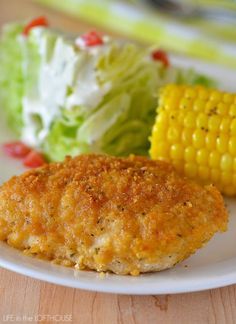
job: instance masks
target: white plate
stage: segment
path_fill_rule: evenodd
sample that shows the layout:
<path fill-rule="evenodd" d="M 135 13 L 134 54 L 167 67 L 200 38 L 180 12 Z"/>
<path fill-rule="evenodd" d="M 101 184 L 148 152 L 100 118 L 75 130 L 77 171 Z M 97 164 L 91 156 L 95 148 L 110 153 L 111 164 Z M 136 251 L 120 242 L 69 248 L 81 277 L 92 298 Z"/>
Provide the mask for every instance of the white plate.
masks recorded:
<path fill-rule="evenodd" d="M 158 273 L 147 274 L 136 277 L 108 274 L 103 278 L 97 273 L 90 271 L 77 271 L 22 255 L 21 253 L 7 246 L 3 243 L 0 244 L 0 266 L 19 273 L 35 278 L 62 285 L 77 288 L 103 292 L 130 294 L 164 294 L 188 292 L 202 290 L 224 286 L 236 283 L 236 199 L 226 200 L 230 211 L 230 217 L 229 230 L 223 234 L 217 234 L 206 247 L 200 250 L 193 256 L 172 269 Z M 224 89 L 236 90 L 236 72 L 190 60 L 174 57 L 173 60 L 176 64 L 184 66 L 195 66 L 197 69 L 224 81 L 220 83 Z M 0 183 L 6 180 L 11 176 L 15 174 L 19 174 L 23 169 L 20 164 L 0 153 Z M 0 143 L 12 138 L 12 134 L 7 128 L 1 116 L 0 121 Z"/>

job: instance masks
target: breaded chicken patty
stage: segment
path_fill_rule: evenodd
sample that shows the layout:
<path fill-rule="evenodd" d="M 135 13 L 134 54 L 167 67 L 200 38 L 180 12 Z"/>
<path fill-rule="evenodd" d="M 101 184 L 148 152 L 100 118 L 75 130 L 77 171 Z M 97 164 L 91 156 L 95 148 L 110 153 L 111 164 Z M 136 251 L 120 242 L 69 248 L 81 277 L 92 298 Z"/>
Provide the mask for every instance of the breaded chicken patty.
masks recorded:
<path fill-rule="evenodd" d="M 99 155 L 86 155 L 73 158 L 68 158 L 62 163 L 52 163 L 41 168 L 29 171 L 20 176 L 14 177 L 0 188 L 0 239 L 6 241 L 9 245 L 33 255 L 68 266 L 74 266 L 79 269 L 93 269 L 99 271 L 110 271 L 120 274 L 129 274 L 136 275 L 142 272 L 159 271 L 173 266 L 193 253 L 202 246 L 218 231 L 225 231 L 227 226 L 227 214 L 222 196 L 214 186 L 207 186 L 203 187 L 177 174 L 170 164 L 141 157 L 118 158 Z"/>

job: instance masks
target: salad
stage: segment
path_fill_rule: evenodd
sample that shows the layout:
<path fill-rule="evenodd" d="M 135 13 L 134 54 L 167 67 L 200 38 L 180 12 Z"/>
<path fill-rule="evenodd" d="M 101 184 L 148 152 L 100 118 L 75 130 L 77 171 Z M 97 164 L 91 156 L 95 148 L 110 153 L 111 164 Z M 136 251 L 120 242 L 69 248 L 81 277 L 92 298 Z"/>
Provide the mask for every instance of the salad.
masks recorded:
<path fill-rule="evenodd" d="M 42 16 L 28 23 L 12 23 L 4 27 L 0 43 L 0 93 L 1 109 L 6 112 L 9 124 L 23 144 L 23 152 L 27 151 L 26 147 L 30 147 L 42 152 L 49 161 L 62 161 L 66 155 L 74 156 L 79 154 L 92 152 L 123 156 L 130 154 L 147 155 L 149 148 L 149 137 L 155 117 L 158 89 L 164 85 L 171 83 L 195 84 L 212 85 L 212 80 L 191 70 L 185 70 L 177 68 L 171 65 L 167 56 L 162 50 L 154 48 L 144 48 L 132 43 L 118 41 L 93 31 L 75 38 L 69 36 L 49 28 L 47 20 Z M 14 145 L 7 146 L 7 151 L 15 150 Z M 35 160 L 42 161 L 42 155 Z"/>

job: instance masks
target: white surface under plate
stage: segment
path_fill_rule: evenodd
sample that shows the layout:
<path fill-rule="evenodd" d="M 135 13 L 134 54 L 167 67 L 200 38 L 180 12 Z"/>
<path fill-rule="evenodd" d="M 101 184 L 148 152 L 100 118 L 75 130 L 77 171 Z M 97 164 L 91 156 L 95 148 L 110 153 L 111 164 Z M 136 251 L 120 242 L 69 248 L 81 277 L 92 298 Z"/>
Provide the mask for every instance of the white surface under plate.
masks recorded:
<path fill-rule="evenodd" d="M 77 271 L 25 256 L 20 252 L 9 247 L 4 243 L 0 243 L 0 266 L 19 273 L 50 282 L 71 287 L 103 292 L 130 294 L 165 294 L 196 291 L 225 286 L 236 282 L 236 199 L 227 200 L 227 205 L 230 212 L 230 217 L 229 230 L 223 234 L 218 234 L 203 248 L 190 258 L 170 270 L 155 273 L 140 275 L 139 277 L 121 276 L 110 274 L 106 274 L 104 278 L 95 272 L 89 271 Z M 173 57 L 172 61 L 181 66 L 191 66 L 199 70 L 220 80 L 222 88 L 236 91 L 236 71 L 232 71 L 224 69 L 204 63 Z M 23 170 L 20 163 L 6 157 L 0 151 L 0 183 L 6 180 L 12 175 L 21 173 Z M 0 143 L 13 138 L 11 133 L 7 128 L 1 116 L 0 117 Z"/>

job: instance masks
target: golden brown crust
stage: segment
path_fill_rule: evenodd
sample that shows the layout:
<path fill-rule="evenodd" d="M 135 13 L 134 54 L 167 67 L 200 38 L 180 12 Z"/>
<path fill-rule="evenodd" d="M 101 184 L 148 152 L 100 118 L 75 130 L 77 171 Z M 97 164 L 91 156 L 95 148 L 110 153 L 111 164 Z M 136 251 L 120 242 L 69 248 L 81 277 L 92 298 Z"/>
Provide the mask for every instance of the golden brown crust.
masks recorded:
<path fill-rule="evenodd" d="M 218 190 L 212 186 L 202 187 L 178 175 L 169 164 L 140 157 L 119 158 L 97 155 L 86 155 L 73 158 L 68 158 L 62 163 L 53 163 L 36 170 L 29 171 L 18 177 L 14 177 L 0 188 L 0 240 L 7 240 L 8 244 L 32 254 L 67 265 L 75 265 L 80 268 L 84 267 L 101 271 L 108 270 L 123 274 L 130 273 L 135 274 L 148 271 L 159 270 L 170 267 L 193 253 L 212 237 L 215 232 L 226 230 L 227 222 L 227 214 L 222 197 Z"/>

